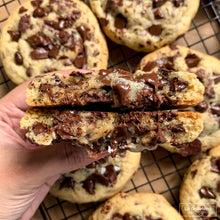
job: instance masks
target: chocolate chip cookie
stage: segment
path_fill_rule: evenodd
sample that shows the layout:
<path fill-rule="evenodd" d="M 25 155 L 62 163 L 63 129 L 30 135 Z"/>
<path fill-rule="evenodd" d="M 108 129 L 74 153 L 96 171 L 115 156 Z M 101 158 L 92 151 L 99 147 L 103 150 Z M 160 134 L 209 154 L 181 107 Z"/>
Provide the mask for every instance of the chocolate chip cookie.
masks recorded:
<path fill-rule="evenodd" d="M 164 68 L 171 71 L 187 71 L 196 74 L 197 77 L 205 87 L 204 100 L 196 106 L 193 110 L 202 113 L 204 127 L 203 131 L 199 137 L 199 139 L 202 145 L 202 150 L 205 151 L 210 148 L 220 145 L 220 79 L 220 61 L 216 58 L 200 52 L 195 50 L 190 49 L 185 47 L 172 45 L 174 46 L 167 46 L 156 51 L 144 57 L 141 61 L 139 65 L 138 69 L 145 71 L 154 72 Z M 172 147 L 172 150 L 169 146 L 168 149 L 174 152 L 180 152 L 178 148 Z"/>
<path fill-rule="evenodd" d="M 140 159 L 141 153 L 133 153 L 129 151 L 125 151 L 118 154 L 114 157 L 109 156 L 101 159 L 85 167 L 70 173 L 67 173 L 61 176 L 58 181 L 54 184 L 50 190 L 51 194 L 62 199 L 75 203 L 85 203 L 101 201 L 106 199 L 114 195 L 120 191 L 137 170 L 139 166 Z"/>
<path fill-rule="evenodd" d="M 181 186 L 180 193 L 180 203 L 181 209 L 186 220 L 194 220 L 201 219 L 212 220 L 216 219 L 216 220 L 220 219 L 220 148 L 214 149 L 216 153 L 210 151 L 209 155 L 202 158 L 194 162 L 190 167 L 185 175 Z"/>
<path fill-rule="evenodd" d="M 96 14 L 105 33 L 109 38 L 119 44 L 125 45 L 137 51 L 149 52 L 172 42 L 185 33 L 189 28 L 192 19 L 195 15 L 199 6 L 199 0 L 142 0 L 126 1 L 128 0 L 90 0 L 90 4 L 93 11 Z"/>
<path fill-rule="evenodd" d="M 146 220 L 183 220 L 183 218 L 167 201 L 162 195 L 150 193 L 136 193 L 132 194 L 120 193 L 104 203 L 87 219 L 90 220 L 122 220 L 124 219 L 129 220 L 137 220 L 141 219 Z"/>
<path fill-rule="evenodd" d="M 29 85 L 26 93 L 27 97 L 27 104 L 34 107 L 41 107 L 65 105 L 78 106 L 86 106 L 94 104 L 103 104 L 106 110 L 108 106 L 113 108 L 128 109 L 148 109 L 171 108 L 179 108 L 185 106 L 195 106 L 203 100 L 204 87 L 194 74 L 186 72 L 171 72 L 164 70 L 159 71 L 156 73 L 146 73 L 142 71 L 138 71 L 135 75 L 129 72 L 120 69 L 108 70 L 103 70 L 103 69 L 98 72 L 88 72 L 83 74 L 77 71 L 73 71 L 68 77 L 65 77 L 61 74 L 57 73 L 53 75 L 48 75 L 34 78 Z"/>
<path fill-rule="evenodd" d="M 22 83 L 30 78 L 39 74 L 62 69 L 71 69 L 75 68 L 82 69 L 96 69 L 107 68 L 108 55 L 108 51 L 105 39 L 100 30 L 99 25 L 95 17 L 91 11 L 82 1 L 74 0 L 33 0 L 25 3 L 12 13 L 2 29 L 0 48 L 0 56 L 6 72 L 11 80 L 17 84 Z"/>
<path fill-rule="evenodd" d="M 21 120 L 20 124 L 22 129 L 25 129 L 27 138 L 33 143 L 40 145 L 50 145 L 57 142 L 64 141 L 68 141 L 77 146 L 81 146 L 88 150 L 90 155 L 95 155 L 101 152 L 107 151 L 113 154 L 119 149 L 128 149 L 132 151 L 141 151 L 145 149 L 152 150 L 156 148 L 158 144 L 166 146 L 166 144 L 173 144 L 180 148 L 186 149 L 192 145 L 203 129 L 203 125 L 200 113 L 190 112 L 164 111 L 159 111 L 145 112 L 141 111 L 120 113 L 112 112 L 79 111 L 71 109 L 61 109 L 33 108 L 28 110 L 27 110 L 25 115 Z M 202 150 L 200 148 L 196 150 Z"/>

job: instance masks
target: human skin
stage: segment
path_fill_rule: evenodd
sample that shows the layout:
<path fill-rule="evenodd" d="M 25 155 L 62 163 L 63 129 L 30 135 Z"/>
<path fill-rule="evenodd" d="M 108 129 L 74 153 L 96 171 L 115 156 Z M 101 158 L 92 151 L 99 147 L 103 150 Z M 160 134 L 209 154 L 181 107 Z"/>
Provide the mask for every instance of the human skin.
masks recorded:
<path fill-rule="evenodd" d="M 25 139 L 24 132 L 20 128 L 20 120 L 24 115 L 26 110 L 29 108 L 25 102 L 26 99 L 25 92 L 29 82 L 27 82 L 17 87 L 0 100 L 0 220 L 13 220 L 15 219 L 26 220 L 31 218 L 48 192 L 51 185 L 58 179 L 61 174 L 75 170 L 91 163 L 94 159 L 88 157 L 87 152 L 82 148 L 78 148 L 67 143 L 62 143 L 46 147 L 33 145 Z M 71 70 L 59 72 L 65 75 L 71 74 Z M 97 159 L 107 155 L 104 153 Z"/>

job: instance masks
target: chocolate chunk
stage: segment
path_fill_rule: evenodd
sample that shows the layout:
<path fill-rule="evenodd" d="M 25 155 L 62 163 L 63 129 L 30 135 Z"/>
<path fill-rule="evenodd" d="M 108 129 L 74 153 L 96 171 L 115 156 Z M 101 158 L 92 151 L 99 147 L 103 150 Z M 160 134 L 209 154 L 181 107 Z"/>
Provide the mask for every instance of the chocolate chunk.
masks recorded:
<path fill-rule="evenodd" d="M 202 207 L 201 205 L 200 210 L 198 214 L 200 217 L 204 217 L 208 216 L 208 211 L 203 205 Z"/>
<path fill-rule="evenodd" d="M 84 26 L 85 25 L 79 25 L 81 26 L 77 27 L 77 29 L 79 32 L 84 42 L 86 40 L 91 40 L 91 35 L 89 35 L 88 31 L 89 33 L 89 29 Z"/>
<path fill-rule="evenodd" d="M 102 26 L 107 26 L 109 22 L 108 20 L 104 18 L 101 18 L 99 19 Z"/>
<path fill-rule="evenodd" d="M 44 59 L 48 58 L 48 50 L 44 49 L 46 48 L 40 47 L 38 48 L 34 49 L 36 50 L 31 51 L 30 56 L 31 54 L 31 58 L 35 60 Z"/>
<path fill-rule="evenodd" d="M 167 0 L 153 0 L 153 8 L 157 8 L 163 5 L 166 1 Z"/>
<path fill-rule="evenodd" d="M 213 73 L 213 77 L 212 77 L 214 81 L 215 84 L 218 84 L 220 81 L 220 74 L 217 74 Z"/>
<path fill-rule="evenodd" d="M 164 69 L 171 70 L 175 70 L 174 67 L 174 65 L 175 57 L 167 57 L 167 59 L 165 59 L 163 66 L 166 68 Z"/>
<path fill-rule="evenodd" d="M 89 194 L 94 194 L 95 193 L 94 188 L 95 190 L 95 185 L 94 181 L 90 179 L 86 179 L 83 183 L 83 186 Z"/>
<path fill-rule="evenodd" d="M 157 19 L 164 19 L 165 17 L 163 13 L 160 9 L 157 9 L 154 13 L 154 17 Z"/>
<path fill-rule="evenodd" d="M 96 166 L 96 162 L 95 161 L 90 164 L 85 167 L 87 168 L 95 168 Z"/>
<path fill-rule="evenodd" d="M 42 34 L 37 33 L 37 34 L 31 36 L 27 38 L 27 42 L 29 43 L 32 48 L 43 47 L 45 47 L 51 44 L 52 44 L 52 42 L 50 38 L 46 36 L 45 36 Z"/>
<path fill-rule="evenodd" d="M 112 134 L 112 139 L 111 137 L 113 145 L 119 145 L 123 143 L 126 143 L 127 140 L 130 139 L 130 135 L 127 128 L 123 126 L 120 126 L 118 127 L 114 130 Z"/>
<path fill-rule="evenodd" d="M 26 12 L 28 9 L 27 9 L 22 6 L 21 6 L 19 10 L 19 14 Z"/>
<path fill-rule="evenodd" d="M 202 83 L 205 77 L 205 70 L 204 69 L 200 69 L 194 74 L 196 74 L 198 79 L 199 79 Z"/>
<path fill-rule="evenodd" d="M 19 38 L 20 40 L 21 35 L 19 31 L 7 31 L 10 35 L 11 36 L 11 40 L 14 41 L 18 42 Z"/>
<path fill-rule="evenodd" d="M 148 72 L 150 71 L 157 66 L 157 62 L 155 61 L 150 61 L 144 66 L 143 71 Z"/>
<path fill-rule="evenodd" d="M 59 39 L 61 44 L 65 44 L 68 40 L 70 36 L 70 34 L 66 31 L 63 30 L 59 32 Z"/>
<path fill-rule="evenodd" d="M 198 171 L 196 170 L 195 170 L 191 171 L 191 173 L 192 178 L 193 180 L 196 175 Z"/>
<path fill-rule="evenodd" d="M 217 173 L 220 173 L 220 159 L 218 158 L 212 157 L 210 163 L 211 161 L 211 167 L 210 171 Z"/>
<path fill-rule="evenodd" d="M 118 104 L 123 105 L 127 105 L 125 104 L 129 103 L 129 94 L 128 94 L 130 90 L 130 86 L 129 84 L 127 85 L 121 84 L 119 83 L 113 86 L 112 87 L 114 94 L 115 100 L 116 98 L 115 102 Z"/>
<path fill-rule="evenodd" d="M 60 185 L 59 189 L 66 188 L 72 188 L 73 189 L 75 184 L 74 179 L 73 181 L 72 177 L 65 177 L 64 179 L 60 184 Z"/>
<path fill-rule="evenodd" d="M 129 214 L 130 213 L 125 213 L 123 217 L 123 220 L 137 220 L 137 218 L 136 217 Z"/>
<path fill-rule="evenodd" d="M 187 65 L 189 68 L 196 67 L 201 60 L 201 58 L 200 58 L 195 54 L 190 54 L 190 53 L 185 57 L 185 61 Z"/>
<path fill-rule="evenodd" d="M 211 113 L 215 115 L 220 116 L 220 104 L 214 103 L 212 103 L 210 109 Z"/>
<path fill-rule="evenodd" d="M 73 10 L 71 17 L 71 18 L 75 21 L 81 17 L 81 11 L 77 10 Z"/>
<path fill-rule="evenodd" d="M 183 143 L 185 144 L 176 145 L 176 146 L 181 148 L 181 152 L 182 156 L 187 157 L 185 156 L 193 155 L 197 154 L 201 152 L 202 144 L 200 140 L 198 139 L 194 140 L 193 142 Z"/>
<path fill-rule="evenodd" d="M 97 56 L 101 53 L 97 50 L 96 50 L 93 52 L 93 56 Z"/>
<path fill-rule="evenodd" d="M 37 122 L 36 120 L 32 126 L 32 130 L 34 133 L 36 135 L 47 132 L 48 128 L 48 125 L 47 125 L 42 122 Z"/>
<path fill-rule="evenodd" d="M 54 45 L 50 51 L 49 50 L 48 56 L 51 58 L 56 58 L 59 52 L 59 47 L 60 46 L 56 45 L 55 46 Z M 72 63 L 71 61 L 71 63 L 70 66 Z"/>
<path fill-rule="evenodd" d="M 176 124 L 178 125 L 172 124 L 168 126 L 169 130 L 171 130 L 171 131 L 176 133 L 181 132 L 185 132 L 185 130 L 181 124 Z"/>
<path fill-rule="evenodd" d="M 113 165 L 110 165 L 106 167 L 106 172 L 104 174 L 105 177 L 107 177 L 110 183 L 115 183 L 115 182 L 117 179 L 117 174 L 115 170 Z"/>
<path fill-rule="evenodd" d="M 116 28 L 121 29 L 125 28 L 127 24 L 127 20 L 122 14 L 118 14 L 115 19 L 115 20 L 114 24 Z"/>
<path fill-rule="evenodd" d="M 148 28 L 148 32 L 149 31 L 151 35 L 158 36 L 161 34 L 162 30 L 162 26 L 160 25 L 152 25 L 152 26 Z"/>
<path fill-rule="evenodd" d="M 28 67 L 26 71 L 26 75 L 29 77 L 33 76 L 32 75 L 32 68 L 30 67 Z"/>
<path fill-rule="evenodd" d="M 18 65 L 22 65 L 23 63 L 23 57 L 20 52 L 16 52 L 14 56 L 16 64 Z"/>
<path fill-rule="evenodd" d="M 181 91 L 188 87 L 188 83 L 189 84 L 187 81 L 182 81 L 178 80 L 178 78 L 176 77 L 174 78 L 170 81 L 170 89 L 172 92 L 176 92 Z"/>
<path fill-rule="evenodd" d="M 74 64 L 75 64 L 77 68 L 83 68 L 83 70 L 86 66 L 86 58 L 82 55 L 78 55 L 75 59 Z"/>
<path fill-rule="evenodd" d="M 199 113 L 204 113 L 208 108 L 208 103 L 205 101 L 200 102 L 199 104 L 196 104 L 198 105 L 194 107 L 196 111 L 201 112 Z"/>
<path fill-rule="evenodd" d="M 213 193 L 211 189 L 206 186 L 205 186 L 201 187 L 201 189 L 199 190 L 199 194 L 201 198 L 211 199 L 215 199 L 216 197 L 214 193 Z"/>
<path fill-rule="evenodd" d="M 179 48 L 175 45 L 169 45 L 170 49 L 173 50 L 177 50 Z"/>
<path fill-rule="evenodd" d="M 32 6 L 37 7 L 38 7 L 42 4 L 43 0 L 33 0 L 35 1 L 31 1 Z"/>
<path fill-rule="evenodd" d="M 27 29 L 31 29 L 32 27 L 32 25 L 30 23 L 30 15 L 25 14 L 25 15 L 20 18 L 18 25 L 18 30 L 23 33 L 25 33 Z"/>
<path fill-rule="evenodd" d="M 33 13 L 33 17 L 44 17 L 46 14 L 45 10 L 43 8 L 39 7 L 35 9 Z"/>
<path fill-rule="evenodd" d="M 211 99 L 212 98 L 216 97 L 215 96 L 215 91 L 211 84 L 210 84 L 205 87 L 205 91 L 204 95 Z"/>
<path fill-rule="evenodd" d="M 184 0 L 172 0 L 175 7 L 179 7 L 183 5 L 184 5 Z"/>

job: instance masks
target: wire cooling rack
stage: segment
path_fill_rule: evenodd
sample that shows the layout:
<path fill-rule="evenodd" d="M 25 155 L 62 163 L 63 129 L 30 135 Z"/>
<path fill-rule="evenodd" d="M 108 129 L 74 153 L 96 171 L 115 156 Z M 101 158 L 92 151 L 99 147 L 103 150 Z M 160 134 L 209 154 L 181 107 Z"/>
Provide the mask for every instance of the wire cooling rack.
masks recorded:
<path fill-rule="evenodd" d="M 179 193 L 179 187 L 184 174 L 186 170 L 195 158 L 193 157 L 184 158 L 179 155 L 172 154 L 162 149 L 151 152 L 142 152 L 142 156 L 140 166 L 134 177 L 126 185 L 123 190 L 125 192 L 152 192 L 159 193 L 165 196 L 170 203 L 177 209 L 179 209 L 179 201 L 178 197 Z M 193 20 L 190 29 L 184 36 L 173 43 L 189 47 L 214 56 L 220 59 L 220 18 L 215 9 L 213 0 L 201 0 L 199 11 Z M 48 195 L 39 208 L 38 213 L 33 219 L 56 220 L 84 220 L 95 210 L 99 203 L 93 204 L 92 203 L 84 205 L 72 204 L 55 198 L 50 195 Z M 109 40 L 108 39 L 108 44 L 110 56 L 109 61 L 109 68 L 121 68 L 133 72 L 140 60 L 145 55 L 142 53 L 138 53 L 126 47 L 118 45 Z M 20 0 L 0 0 L 0 29 L 14 8 L 25 1 Z M 0 62 L 0 98 L 16 86 L 7 78 L 2 65 Z"/>

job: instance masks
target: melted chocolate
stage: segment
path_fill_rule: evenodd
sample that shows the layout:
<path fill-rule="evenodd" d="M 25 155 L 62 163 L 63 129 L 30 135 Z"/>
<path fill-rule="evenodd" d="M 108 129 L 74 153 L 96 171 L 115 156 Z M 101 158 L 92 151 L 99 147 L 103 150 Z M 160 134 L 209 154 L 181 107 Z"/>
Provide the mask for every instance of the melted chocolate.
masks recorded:
<path fill-rule="evenodd" d="M 181 148 L 181 153 L 183 157 L 184 155 L 184 157 L 200 153 L 202 148 L 202 144 L 200 140 L 198 139 L 194 140 L 193 142 L 181 144 L 177 145 L 179 144 L 175 144 L 175 146 L 178 146 L 176 147 Z"/>
<path fill-rule="evenodd" d="M 200 61 L 202 59 L 200 58 L 195 54 L 189 54 L 185 57 L 185 61 L 188 67 L 191 68 L 196 67 Z"/>
<path fill-rule="evenodd" d="M 36 135 L 47 132 L 48 128 L 48 125 L 45 124 L 41 122 L 34 122 L 34 124 L 32 126 L 32 130 L 34 133 Z"/>
<path fill-rule="evenodd" d="M 218 158 L 212 157 L 210 163 L 211 161 L 211 169 L 210 170 L 211 172 L 220 173 L 220 159 Z"/>
<path fill-rule="evenodd" d="M 129 102 L 129 94 L 128 94 L 130 90 L 130 85 L 117 84 L 113 86 L 112 87 L 116 101 L 115 99 L 116 104 L 125 105 L 125 106 L 129 104 L 130 100 Z"/>
<path fill-rule="evenodd" d="M 32 51 L 31 52 L 30 54 L 31 58 L 35 60 L 44 59 L 48 58 L 48 55 L 49 51 L 42 47 L 39 47 L 37 48 Z"/>
<path fill-rule="evenodd" d="M 176 78 L 173 78 L 170 82 L 170 90 L 173 92 L 178 92 L 183 90 L 188 87 L 188 85 L 189 83 L 185 81 L 181 81 L 177 79 L 179 78 L 174 77 Z"/>
<path fill-rule="evenodd" d="M 14 56 L 16 64 L 18 65 L 22 65 L 23 63 L 23 57 L 20 52 L 16 52 Z"/>
<path fill-rule="evenodd" d="M 152 25 L 152 26 L 148 28 L 149 33 L 154 36 L 159 36 L 161 34 L 162 30 L 162 26 L 160 25 Z"/>

